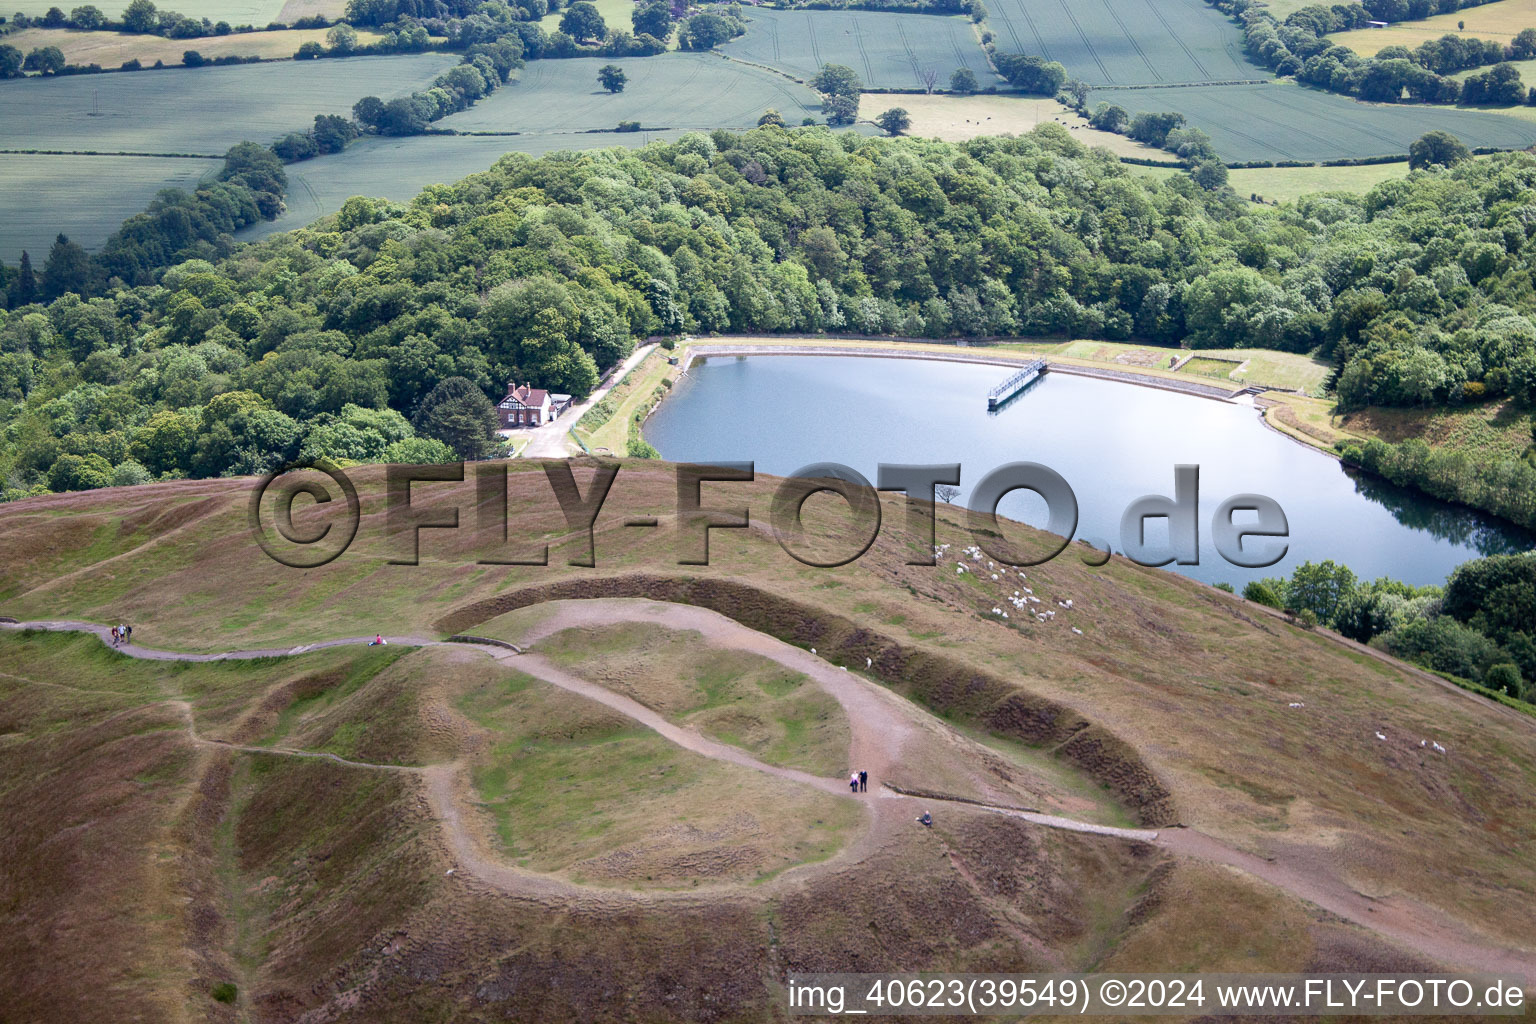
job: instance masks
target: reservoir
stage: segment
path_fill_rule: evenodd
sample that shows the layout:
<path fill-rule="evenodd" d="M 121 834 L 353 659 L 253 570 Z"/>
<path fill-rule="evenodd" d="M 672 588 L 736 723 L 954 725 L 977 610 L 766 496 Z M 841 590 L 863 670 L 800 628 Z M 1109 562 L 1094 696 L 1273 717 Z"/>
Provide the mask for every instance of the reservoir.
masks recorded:
<path fill-rule="evenodd" d="M 1252 404 L 1225 402 L 1103 379 L 1048 373 L 994 412 L 987 409 L 987 394 L 1014 371 L 993 365 L 849 356 L 753 356 L 697 360 L 647 422 L 644 435 L 666 459 L 682 462 L 753 461 L 759 473 L 786 475 L 815 462 L 842 462 L 874 481 L 878 463 L 962 463 L 960 504 L 985 474 L 1010 461 L 1040 462 L 1063 476 L 1075 492 L 1080 511 L 1076 537 L 1120 549 L 1120 517 L 1129 504 L 1145 494 L 1173 495 L 1176 464 L 1200 466 L 1200 564 L 1168 568 L 1205 581 L 1241 584 L 1264 576 L 1283 575 L 1305 560 L 1335 559 L 1366 580 L 1385 575 L 1416 584 L 1442 583 L 1454 566 L 1481 555 L 1529 550 L 1536 536 L 1509 523 L 1345 470 L 1337 461 L 1266 427 Z M 1280 503 L 1290 524 L 1289 552 L 1276 566 L 1257 570 L 1230 565 L 1214 549 L 1209 521 L 1222 500 L 1239 493 L 1262 493 Z M 998 508 L 1010 518 L 1045 526 L 1045 504 L 1031 492 L 1015 491 Z M 1149 521 L 1148 541 L 1167 537 L 1160 520 Z"/>

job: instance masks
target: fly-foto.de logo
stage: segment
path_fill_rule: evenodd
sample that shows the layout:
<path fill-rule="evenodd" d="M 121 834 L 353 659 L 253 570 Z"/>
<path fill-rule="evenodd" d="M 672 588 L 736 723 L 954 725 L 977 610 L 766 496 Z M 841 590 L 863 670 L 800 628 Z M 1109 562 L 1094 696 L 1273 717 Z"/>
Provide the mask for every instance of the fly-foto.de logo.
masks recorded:
<path fill-rule="evenodd" d="M 935 504 L 946 490 L 960 486 L 963 468 L 958 464 L 880 464 L 874 484 L 852 467 L 830 462 L 809 465 L 776 483 L 767 512 L 772 535 L 788 556 L 807 566 L 836 567 L 856 561 L 872 547 L 884 527 L 880 491 L 903 494 L 905 539 L 913 544 L 908 565 L 937 565 Z M 508 499 L 508 467 L 502 462 L 391 466 L 386 467 L 385 523 L 393 544 L 389 564 L 418 565 L 422 531 L 474 530 L 489 550 L 474 562 L 484 565 L 549 565 L 549 544 L 519 544 L 517 524 Z M 364 510 L 356 488 L 344 471 L 321 463 L 285 467 L 264 477 L 253 490 L 247 512 L 254 537 L 268 557 L 294 568 L 316 568 L 341 556 L 355 541 Z M 991 559 L 1008 566 L 1038 565 L 1062 555 L 1076 534 L 1080 511 L 1074 490 L 1060 474 L 1037 462 L 1012 462 L 991 470 L 971 489 L 965 520 L 976 546 Z M 1172 496 L 1148 494 L 1129 502 L 1120 518 L 1119 553 L 1144 566 L 1199 565 L 1199 466 L 1176 465 Z M 756 481 L 752 462 L 675 465 L 675 557 L 677 565 L 708 565 L 711 531 L 749 528 L 752 509 L 731 501 L 729 485 Z M 1242 568 L 1265 568 L 1284 559 L 1289 547 L 1289 523 L 1278 501 L 1260 494 L 1242 493 L 1222 499 L 1209 519 L 1212 543 L 1223 560 Z M 567 537 L 578 540 L 568 564 L 593 568 L 597 565 L 594 527 L 624 464 L 598 460 L 584 489 L 567 460 L 542 461 L 551 501 L 563 517 Z M 1024 548 L 1006 538 L 997 513 L 1002 499 L 1016 491 L 1030 491 L 1045 503 L 1047 543 Z M 807 500 L 821 492 L 840 496 L 845 506 L 841 551 L 813 553 L 805 542 L 802 514 Z M 476 485 L 471 509 L 443 499 L 432 485 L 462 484 L 468 479 Z M 1108 560 L 1112 547 L 1101 540 L 1089 539 L 1084 561 L 1097 566 Z M 629 527 L 660 528 L 658 516 L 636 516 L 623 521 Z M 1166 540 L 1149 540 L 1148 523 L 1163 521 Z M 332 514 L 308 518 L 302 513 L 319 505 Z M 704 500 L 704 485 L 711 484 L 709 504 Z"/>

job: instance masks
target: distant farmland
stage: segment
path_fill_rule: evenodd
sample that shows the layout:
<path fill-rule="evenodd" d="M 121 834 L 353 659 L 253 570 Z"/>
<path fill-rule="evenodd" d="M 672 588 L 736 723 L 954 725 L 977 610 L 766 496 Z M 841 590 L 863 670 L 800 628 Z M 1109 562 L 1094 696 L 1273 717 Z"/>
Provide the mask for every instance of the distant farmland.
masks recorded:
<path fill-rule="evenodd" d="M 39 47 L 58 46 L 69 63 L 85 65 L 94 63 L 113 70 L 129 59 L 137 59 L 147 66 L 159 60 L 168 65 L 182 65 L 185 51 L 194 50 L 207 59 L 230 55 L 271 59 L 292 58 L 301 45 L 308 42 L 324 45 L 329 29 L 314 29 L 240 33 L 191 39 L 169 39 L 157 35 L 59 29 L 30 28 L 4 37 L 0 41 L 26 52 Z M 360 43 L 373 43 L 381 37 L 375 31 L 363 30 L 358 33 Z"/>
<path fill-rule="evenodd" d="M 290 185 L 286 211 L 275 221 L 256 224 L 237 235 L 243 241 L 255 240 L 277 232 L 295 229 L 338 210 L 347 197 L 360 195 L 408 202 L 428 185 L 456 181 L 491 167 L 503 154 L 514 152 L 538 155 L 563 149 L 576 150 L 640 146 L 653 141 L 678 137 L 682 130 L 662 132 L 610 133 L 574 133 L 508 136 L 418 136 L 394 139 L 372 137 L 356 142 L 344 152 L 287 166 Z"/>
<path fill-rule="evenodd" d="M 649 128 L 752 128 L 766 108 L 776 108 L 790 125 L 820 113 L 820 100 L 813 92 L 778 75 L 710 54 L 675 52 L 653 57 L 626 59 L 581 58 L 532 61 L 520 72 L 520 78 L 473 107 L 438 122 L 439 127 L 461 131 L 565 132 L 592 129 L 612 129 L 622 121 L 636 121 Z M 620 64 L 630 80 L 622 93 L 609 94 L 597 85 L 597 69 L 608 63 Z"/>
<path fill-rule="evenodd" d="M 162 188 L 193 189 L 202 177 L 222 167 L 222 161 L 191 159 L 122 157 L 85 157 L 0 154 L 0 259 L 14 267 L 23 249 L 30 251 L 34 265 L 40 268 L 56 235 L 62 232 L 89 249 L 96 249 L 126 218 L 142 211 Z"/>
<path fill-rule="evenodd" d="M 1411 142 L 1434 128 L 1453 132 L 1469 147 L 1522 148 L 1536 143 L 1536 123 L 1502 115 L 1421 105 L 1368 105 L 1337 95 L 1279 83 L 1267 85 L 1216 86 L 1192 88 L 1095 90 L 1089 99 L 1090 106 L 1102 101 L 1120 105 L 1129 111 L 1176 111 L 1209 134 L 1218 153 L 1227 161 L 1288 160 L 1322 160 L 1406 154 Z"/>
<path fill-rule="evenodd" d="M 116 152 L 220 154 L 244 139 L 266 144 L 288 131 L 310 127 L 317 113 L 349 114 L 354 101 L 371 93 L 387 98 L 420 89 L 458 60 L 454 55 L 427 54 L 410 56 L 349 58 L 47 78 L 0 81 L 0 108 L 6 112 L 3 148 Z"/>
<path fill-rule="evenodd" d="M 752 8 L 746 34 L 717 48 L 740 59 L 777 68 L 803 79 L 812 78 L 824 63 L 836 63 L 852 67 L 868 87 L 883 89 L 924 89 L 923 70 L 937 71 L 940 88 L 947 88 L 950 73 L 961 66 L 971 69 L 983 85 L 1000 82 L 991 69 L 967 18 L 855 11 L 781 11 Z"/>
<path fill-rule="evenodd" d="M 1202 0 L 987 0 L 988 22 L 1000 51 L 1039 55 L 1062 63 L 1072 75 L 1093 85 L 1141 85 L 1254 80 L 1270 77 L 1267 71 L 1249 62 L 1242 54 L 1242 37 L 1234 24 Z"/>
<path fill-rule="evenodd" d="M 166 0 L 156 5 L 159 9 L 175 11 L 188 17 L 201 19 L 205 17 L 214 22 L 226 21 L 233 26 L 245 24 L 261 27 L 278 19 L 284 5 L 283 0 Z M 6 0 L 0 7 L 7 19 L 14 13 L 23 13 L 35 17 L 42 17 L 50 7 L 58 6 L 66 12 L 79 4 L 55 0 Z M 96 4 L 112 20 L 118 19 L 131 0 L 107 0 Z"/>

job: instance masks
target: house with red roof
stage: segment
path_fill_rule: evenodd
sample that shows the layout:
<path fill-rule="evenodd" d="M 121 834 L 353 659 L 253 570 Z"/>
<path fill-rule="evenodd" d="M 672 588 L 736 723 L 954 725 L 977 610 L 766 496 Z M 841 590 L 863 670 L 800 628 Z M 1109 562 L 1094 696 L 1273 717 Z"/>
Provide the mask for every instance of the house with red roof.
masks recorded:
<path fill-rule="evenodd" d="M 571 396 L 551 393 L 547 390 L 534 388 L 530 385 L 508 382 L 506 397 L 497 405 L 497 412 L 502 428 L 533 427 L 552 421 L 571 405 Z"/>

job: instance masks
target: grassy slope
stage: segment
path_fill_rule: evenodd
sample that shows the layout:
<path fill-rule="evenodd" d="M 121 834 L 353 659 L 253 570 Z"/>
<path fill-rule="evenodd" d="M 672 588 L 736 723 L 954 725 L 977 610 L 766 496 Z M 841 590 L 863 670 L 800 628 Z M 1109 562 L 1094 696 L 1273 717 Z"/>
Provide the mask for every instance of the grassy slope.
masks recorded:
<path fill-rule="evenodd" d="M 476 797 L 506 855 L 516 863 L 543 872 L 561 872 L 579 882 L 647 888 L 684 886 L 701 881 L 760 881 L 795 863 L 823 860 L 837 850 L 861 817 L 857 805 L 803 787 L 772 780 L 758 772 L 692 754 L 602 706 L 515 674 L 502 674 L 460 695 L 456 706 L 489 735 L 488 751 L 477 760 L 473 774 Z"/>
<path fill-rule="evenodd" d="M 690 724 L 704 734 L 742 748 L 765 762 L 797 768 L 826 777 L 839 776 L 847 766 L 849 737 L 846 719 L 836 701 L 805 678 L 757 655 L 706 647 L 698 634 L 627 623 L 603 629 L 569 629 L 541 641 L 536 648 L 556 662 L 656 710 L 674 722 Z"/>
<path fill-rule="evenodd" d="M 1382 48 L 1400 44 L 1412 48 L 1424 42 L 1447 34 L 1489 40 L 1508 42 L 1523 29 L 1536 26 L 1536 0 L 1499 0 L 1494 2 L 1416 21 L 1399 22 L 1382 29 L 1365 29 L 1333 34 L 1329 38 L 1332 42 L 1348 47 L 1365 56 L 1372 56 Z M 1464 23 L 1465 29 L 1458 29 L 1458 23 Z"/>
<path fill-rule="evenodd" d="M 1460 409 L 1397 409 L 1375 408 L 1339 417 L 1339 425 L 1346 430 L 1395 442 L 1417 437 L 1436 447 L 1446 447 L 1464 452 L 1476 458 L 1489 460 L 1519 458 L 1532 446 L 1532 421 L 1527 410 L 1520 409 L 1513 402 L 1501 401 Z"/>
<path fill-rule="evenodd" d="M 0 637 L 0 854 L 0 957 L 7 965 L 3 987 L 7 1015 L 26 1020 L 156 1020 L 219 1019 L 211 987 L 239 975 L 214 939 L 224 928 L 208 889 L 216 884 L 209 851 L 200 846 L 215 830 L 213 821 L 196 816 L 194 792 L 208 781 L 206 759 L 187 741 L 183 717 L 165 698 L 188 698 L 204 731 L 217 732 L 234 708 L 303 680 L 348 672 L 378 659 L 330 650 L 307 659 L 173 666 L 124 658 L 89 637 L 8 633 Z"/>
<path fill-rule="evenodd" d="M 668 358 L 674 354 L 667 349 L 657 348 L 610 391 L 604 400 L 615 406 L 615 413 L 601 424 L 589 429 L 573 428 L 580 439 L 592 451 L 601 454 L 621 454 L 626 451 L 630 423 L 634 415 L 645 406 L 656 387 L 665 379 L 675 377 L 677 370 L 668 364 Z"/>
<path fill-rule="evenodd" d="M 637 570 L 743 579 L 861 619 L 905 641 L 941 650 L 1074 707 L 1132 743 L 1162 776 L 1189 822 L 1253 849 L 1279 844 L 1330 846 L 1359 885 L 1400 889 L 1508 934 L 1525 927 L 1509 893 L 1536 893 L 1536 866 L 1511 852 L 1535 837 L 1536 741 L 1529 730 L 1466 695 L 1450 693 L 1293 628 L 1245 613 L 1241 602 L 1170 574 L 1117 562 L 1095 571 L 1068 557 L 1029 573 L 1039 595 L 1074 599 L 1078 610 L 1048 626 L 1000 625 L 983 613 L 998 601 L 982 579 L 905 566 L 894 524 L 865 559 L 839 571 L 800 568 L 757 532 L 715 532 L 712 568 L 674 566 L 669 527 L 656 537 L 618 525 L 631 514 L 665 514 L 675 499 L 672 475 L 663 466 L 630 464 L 616 484 L 598 537 L 601 573 Z M 0 605 L 4 613 L 132 620 L 145 643 L 204 648 L 429 627 L 445 611 L 506 588 L 565 576 L 566 549 L 556 544 L 549 568 L 477 567 L 470 534 L 425 534 L 423 563 L 414 569 L 383 564 L 399 548 L 382 534 L 381 470 L 356 471 L 367 512 L 354 550 L 322 569 L 300 573 L 268 562 L 247 539 L 241 482 L 215 481 L 34 499 L 0 510 L 0 555 L 24 570 Z M 524 539 L 563 533 L 558 513 L 548 508 L 544 475 L 513 465 L 514 516 Z M 200 493 L 207 515 L 160 531 L 121 531 L 116 522 L 151 524 Z M 705 500 L 747 501 L 765 515 L 767 486 L 705 485 Z M 1450 759 L 1423 756 L 1419 737 L 1438 738 L 1454 752 Z M 472 505 L 471 489 L 431 485 L 426 492 Z M 1371 733 L 1383 726 L 1412 745 L 1377 745 Z M 1469 824 L 1465 807 L 1499 808 L 1495 819 Z M 1305 714 L 1286 707 L 1294 699 L 1308 705 Z M 893 501 L 886 522 L 903 521 Z M 943 539 L 964 543 L 948 525 Z"/>

